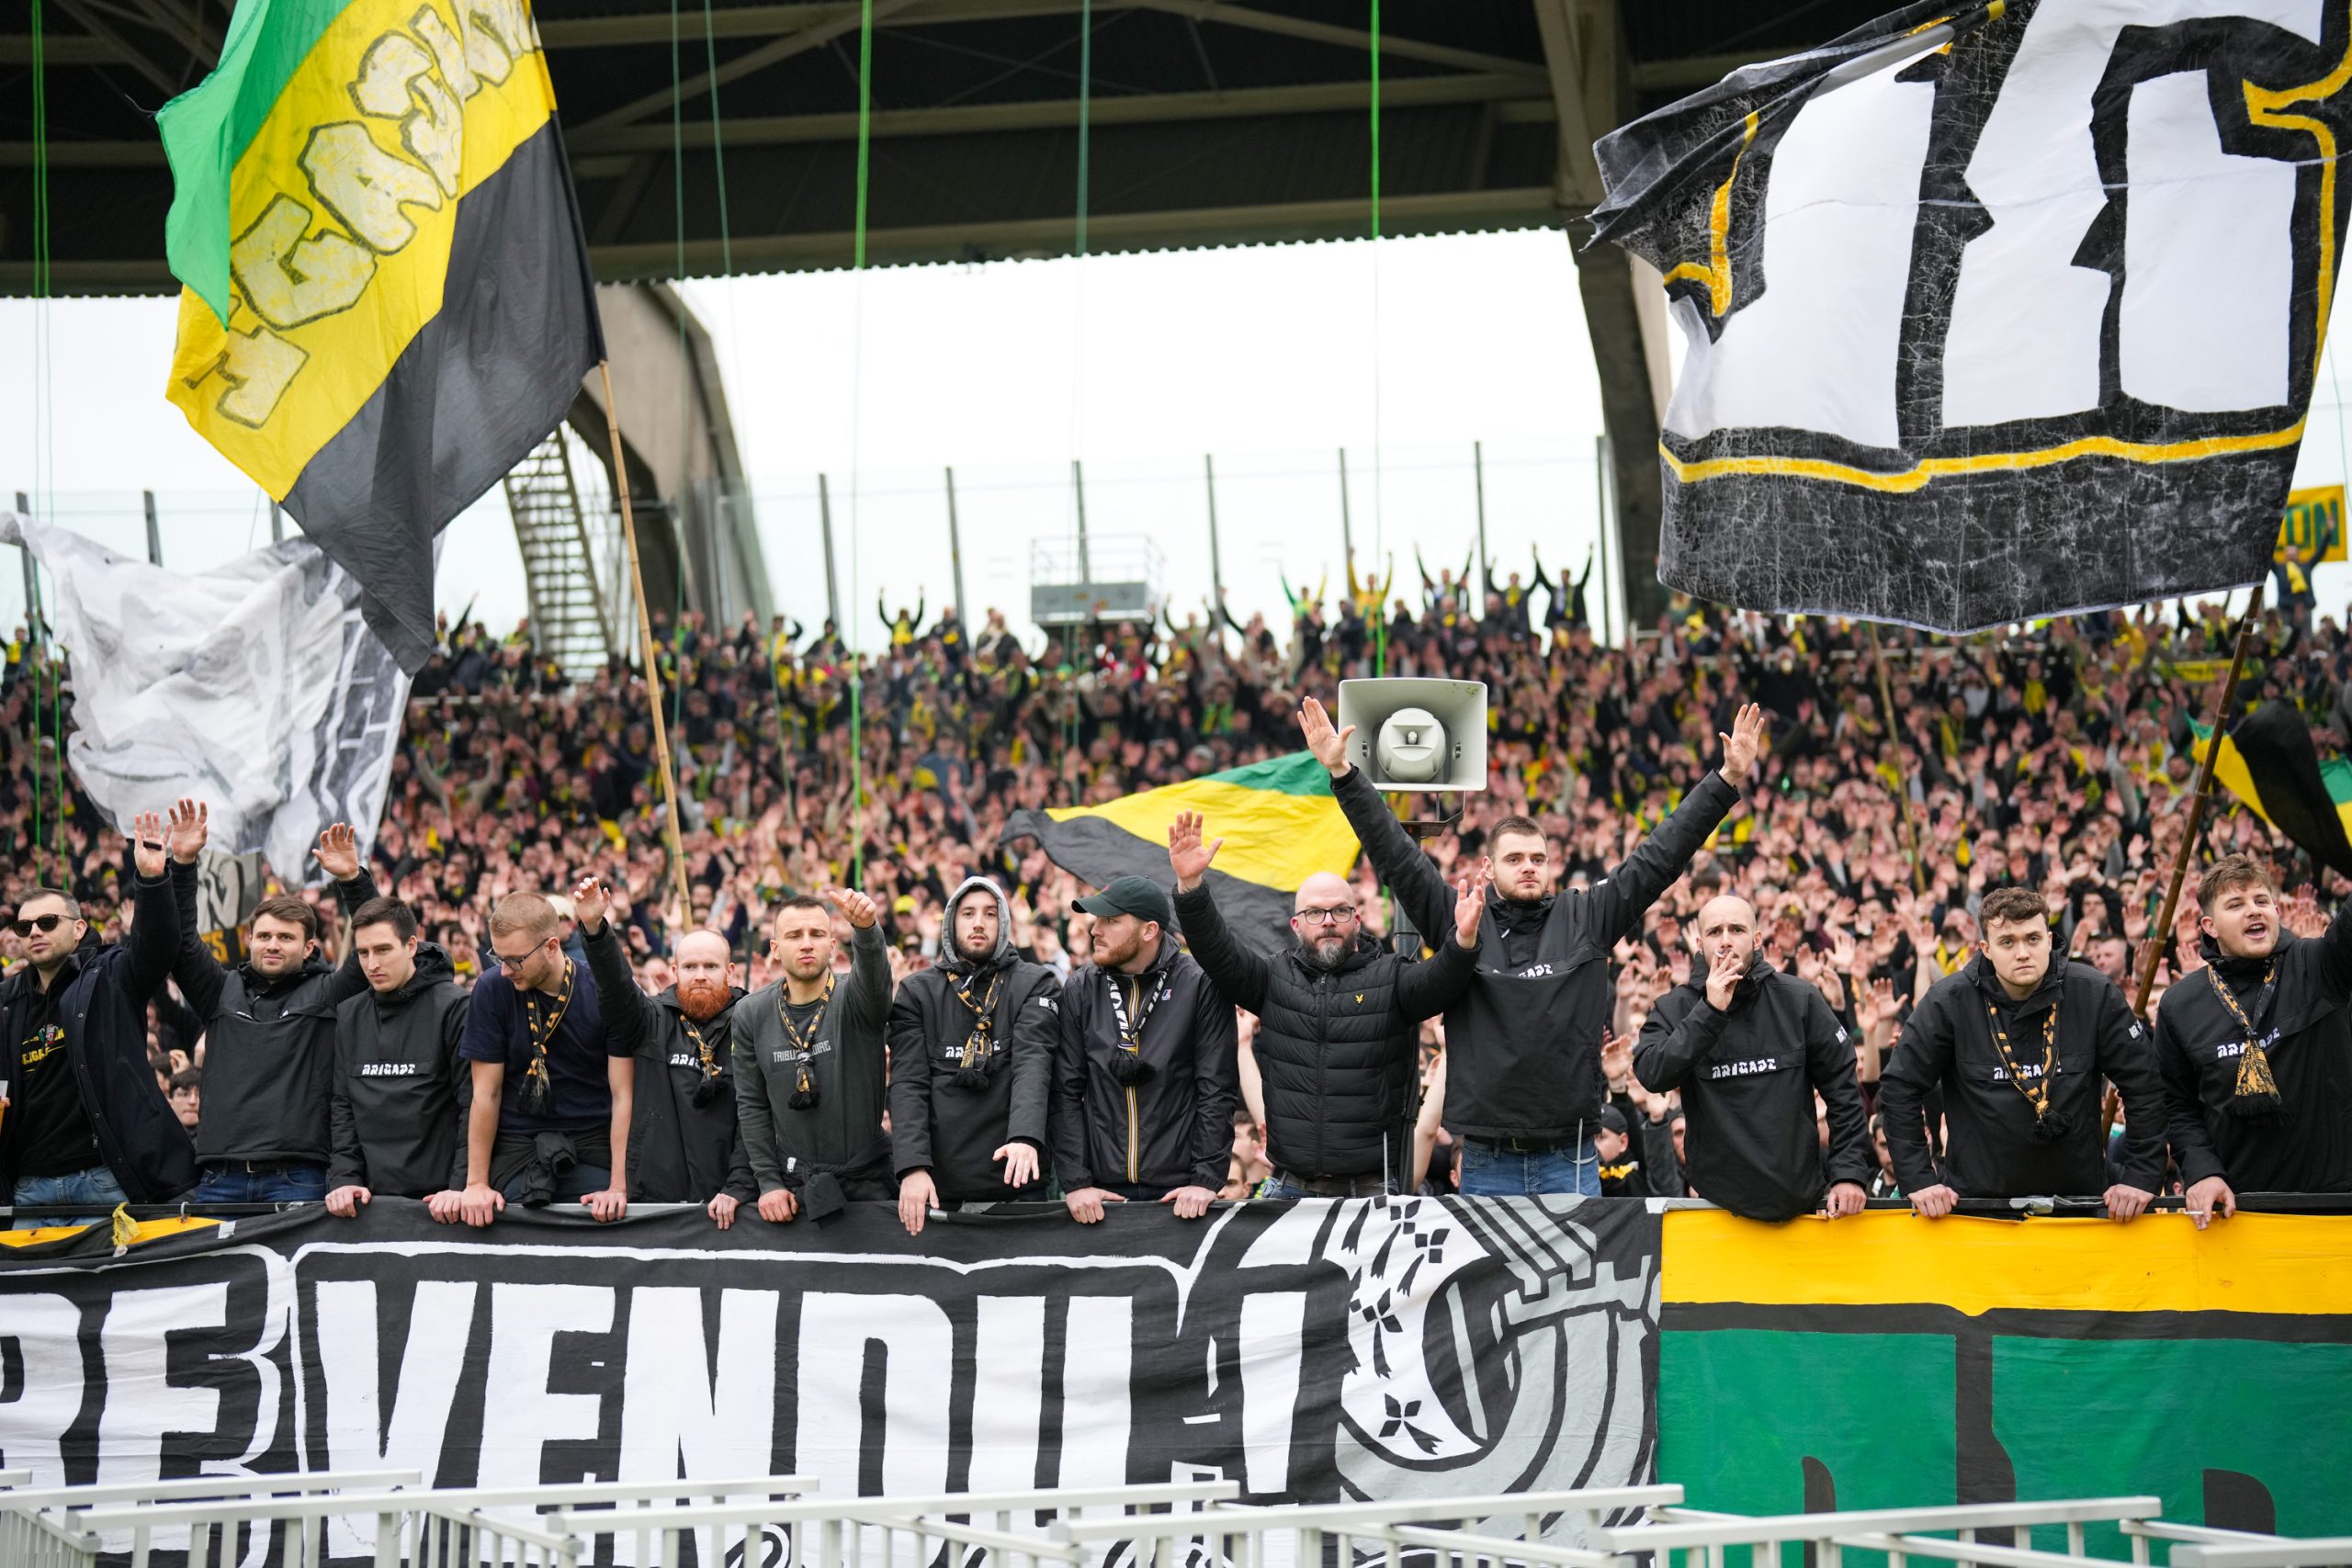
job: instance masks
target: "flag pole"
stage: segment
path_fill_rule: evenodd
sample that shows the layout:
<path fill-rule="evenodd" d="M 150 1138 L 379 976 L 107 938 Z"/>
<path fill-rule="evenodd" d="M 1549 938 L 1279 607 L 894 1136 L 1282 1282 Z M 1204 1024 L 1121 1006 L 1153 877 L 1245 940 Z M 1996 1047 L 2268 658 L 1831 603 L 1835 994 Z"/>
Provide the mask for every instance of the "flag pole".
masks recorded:
<path fill-rule="evenodd" d="M 1884 723 L 1895 746 L 1898 762 L 1903 755 L 1904 747 L 1896 719 L 1883 651 L 1875 621 L 1866 621 Z M 1904 825 L 1905 842 L 1911 863 L 1915 896 L 1925 893 L 1924 865 L 1920 852 L 1917 825 L 1911 807 L 1907 780 L 1898 779 L 1894 793 L 1896 805 Z"/>
<path fill-rule="evenodd" d="M 2214 786 L 2217 760 L 2223 735 L 2223 725 L 2243 671 L 2253 625 L 2262 611 L 2267 583 L 2257 582 L 2239 620 L 2231 661 L 2211 710 L 2206 751 L 2190 802 L 2183 838 L 2176 855 L 2159 919 L 2151 927 L 2147 949 L 2141 961 L 2132 1001 L 2135 1014 L 2145 1020 L 2155 971 L 2172 924 L 2188 868 L 2192 862 Z"/>
<path fill-rule="evenodd" d="M 681 931 L 690 928 L 694 918 L 682 842 L 681 821 L 673 761 L 668 743 L 656 648 L 650 630 L 630 491 L 608 360 L 599 359 L 598 369 L 602 381 L 616 497 L 619 502 L 660 777 L 666 811 L 666 839 L 674 893 L 679 902 Z"/>

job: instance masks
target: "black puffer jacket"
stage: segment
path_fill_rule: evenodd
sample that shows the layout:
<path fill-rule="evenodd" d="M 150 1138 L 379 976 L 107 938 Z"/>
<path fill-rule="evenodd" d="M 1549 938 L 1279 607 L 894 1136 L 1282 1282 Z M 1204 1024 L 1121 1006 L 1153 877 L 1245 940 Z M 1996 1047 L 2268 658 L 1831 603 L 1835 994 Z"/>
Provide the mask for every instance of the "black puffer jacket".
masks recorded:
<path fill-rule="evenodd" d="M 1175 895 L 1176 914 L 1202 966 L 1227 1001 L 1261 1018 L 1254 1051 L 1261 1079 L 1270 1161 L 1282 1173 L 1310 1178 L 1364 1177 L 1410 1172 L 1406 1143 L 1416 1103 L 1417 1023 L 1453 1006 L 1476 974 L 1476 950 L 1463 948 L 1449 932 L 1440 937 L 1435 958 L 1424 963 L 1405 961 L 1360 932 L 1338 971 L 1318 970 L 1297 949 L 1272 961 L 1235 942 L 1204 885 Z"/>
<path fill-rule="evenodd" d="M 1171 1190 L 1187 1185 L 1221 1188 L 1231 1154 L 1231 1116 L 1238 1099 L 1237 1025 L 1234 1011 L 1193 959 L 1165 933 L 1151 966 L 1135 976 L 1087 964 L 1074 971 L 1063 989 L 1049 1131 L 1057 1179 L 1067 1190 L 1093 1186 Z M 1122 1052 L 1111 987 L 1140 998 L 1147 1016 L 1138 1032 L 1143 1077 L 1124 1084 L 1112 1060 Z"/>
<path fill-rule="evenodd" d="M 976 876 L 956 888 L 945 907 L 950 926 L 964 897 L 978 895 L 995 899 L 1000 918 L 998 946 L 984 963 L 974 964 L 953 952 L 940 966 L 910 976 L 898 987 L 888 1021 L 891 1064 L 889 1092 L 894 1174 L 900 1177 L 926 1168 L 944 1201 L 978 1201 L 1034 1196 L 1042 1184 L 1009 1190 L 993 1153 L 1012 1140 L 1028 1142 L 1045 1155 L 1055 1043 L 1059 1025 L 1060 982 L 1049 968 L 1014 957 L 1008 902 L 997 883 Z M 957 992 L 986 999 L 993 987 L 991 1051 L 985 1066 L 963 1067 L 964 1052 L 977 1027 L 977 1015 Z"/>

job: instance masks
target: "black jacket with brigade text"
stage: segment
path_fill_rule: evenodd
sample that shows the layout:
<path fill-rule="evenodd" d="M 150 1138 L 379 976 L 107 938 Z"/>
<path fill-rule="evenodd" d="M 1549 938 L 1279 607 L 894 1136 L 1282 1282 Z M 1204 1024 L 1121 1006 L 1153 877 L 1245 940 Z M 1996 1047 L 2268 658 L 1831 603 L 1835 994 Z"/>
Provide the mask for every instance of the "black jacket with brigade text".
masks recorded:
<path fill-rule="evenodd" d="M 181 923 L 181 942 L 173 977 L 206 1032 L 203 1108 L 196 1142 L 198 1163 L 284 1159 L 326 1163 L 332 1152 L 331 1112 L 337 1008 L 368 988 L 355 950 L 338 967 L 315 955 L 292 975 L 266 978 L 249 964 L 227 969 L 198 940 L 198 867 L 174 861 L 170 873 Z M 345 917 L 377 896 L 374 881 L 364 868 L 352 881 L 334 885 Z"/>
<path fill-rule="evenodd" d="M 782 976 L 738 1002 L 729 1016 L 737 1107 L 744 1149 L 759 1192 L 793 1190 L 798 1172 L 851 1166 L 883 1143 L 888 1060 L 887 1027 L 893 985 L 886 942 L 878 924 L 853 931 L 851 971 L 835 981 L 831 998 L 815 1025 L 806 1055 L 794 1047 L 784 1019 L 788 983 Z M 896 1196 L 886 1180 L 851 1183 L 853 1198 L 880 1200 Z M 816 1105 L 792 1108 L 799 1072 L 805 1066 L 818 1096 Z"/>
<path fill-rule="evenodd" d="M 1777 1222 L 1815 1211 L 1833 1183 L 1868 1184 L 1874 1160 L 1850 1043 L 1816 987 L 1774 968 L 1759 955 L 1736 985 L 1727 1011 L 1717 1010 L 1708 999 L 1702 966 L 1694 961 L 1692 979 L 1660 998 L 1643 1029 L 1634 1055 L 1634 1074 L 1655 1095 L 1679 1089 L 1686 1117 L 1687 1179 L 1702 1198 L 1746 1217 Z M 1826 1163 L 1818 1139 L 1813 1096 L 1818 1090 L 1827 1108 L 1830 1146 Z"/>
<path fill-rule="evenodd" d="M 898 988 L 889 1017 L 891 1071 L 889 1092 L 894 1174 L 900 1177 L 927 1168 L 943 1201 L 986 1201 L 1036 1196 L 1045 1180 L 1019 1189 L 1007 1188 L 994 1151 L 1015 1140 L 1032 1144 L 1048 1167 L 1048 1124 L 1056 1043 L 1059 1033 L 1061 985 L 1052 970 L 1013 955 L 1009 903 L 996 883 L 972 877 L 956 889 L 945 905 L 950 927 L 961 899 L 977 891 L 996 899 L 1000 919 L 998 946 L 984 964 L 973 964 L 954 951 L 952 931 L 942 935 L 949 953 L 939 966 L 910 976 Z M 978 1035 L 977 1002 L 988 1002 L 990 1021 L 984 1051 L 973 1047 Z"/>
<path fill-rule="evenodd" d="M 2224 958 L 2207 938 L 2207 969 L 2191 973 L 2165 991 L 2154 1031 L 2169 1107 L 2168 1134 L 2186 1183 L 2221 1175 L 2236 1192 L 2352 1192 L 2352 905 L 2318 938 L 2278 937 L 2276 982 L 2266 998 L 2263 986 L 2269 961 Z M 2231 987 L 2263 1045 L 2282 1103 L 2274 1115 L 2240 1116 L 2231 1110 L 2245 1032 L 2211 987 L 2216 980 Z"/>
<path fill-rule="evenodd" d="M 1739 799 L 1738 791 L 1712 771 L 1614 874 L 1585 891 L 1567 890 L 1535 901 L 1505 900 L 1489 893 L 1472 984 L 1446 1016 L 1448 1070 L 1444 1124 L 1462 1136 L 1563 1142 L 1596 1122 L 1608 1096 L 1599 1050 L 1616 1001 L 1607 958 L 1616 942 L 1636 930 L 1649 906 L 1684 873 L 1691 857 Z M 1452 931 L 1454 893 L 1358 768 L 1332 780 L 1334 794 L 1378 874 L 1424 935 Z"/>
<path fill-rule="evenodd" d="M 466 1186 L 465 1116 L 471 1099 L 470 1069 L 458 1056 L 469 997 L 455 980 L 451 961 L 438 944 L 419 942 L 410 980 L 388 995 L 366 988 L 336 1009 L 331 1119 L 333 1147 L 328 1166 L 328 1187 L 361 1185 L 377 1196 L 419 1198 Z"/>
<path fill-rule="evenodd" d="M 1318 970 L 1297 949 L 1271 960 L 1236 942 L 1204 886 L 1175 896 L 1176 913 L 1196 958 L 1227 1002 L 1260 1016 L 1253 1050 L 1261 1076 L 1269 1160 L 1278 1173 L 1311 1178 L 1388 1176 L 1402 1183 L 1411 1172 L 1408 1138 L 1418 1097 L 1418 1022 L 1453 1007 L 1474 977 L 1476 953 L 1455 942 L 1450 923 L 1434 935 L 1436 957 L 1410 963 L 1361 932 L 1337 971 Z"/>
<path fill-rule="evenodd" d="M 706 1203 L 723 1192 L 749 1204 L 760 1196 L 744 1149 L 734 1087 L 730 1020 L 746 993 L 735 988 L 729 1009 L 697 1025 L 681 1010 L 674 986 L 650 997 L 639 987 L 614 928 L 608 921 L 592 932 L 583 923 L 580 929 L 603 1020 L 610 1038 L 633 1050 L 635 1084 L 626 1164 L 628 1198 L 637 1201 Z"/>
<path fill-rule="evenodd" d="M 194 1148 L 157 1082 L 146 1053 L 146 1006 L 170 972 L 179 946 L 177 908 L 167 878 L 134 883 L 135 916 L 126 942 L 102 947 L 90 935 L 51 981 L 63 988 L 57 1007 L 68 1063 L 96 1145 L 91 1164 L 104 1163 L 131 1202 L 156 1202 L 177 1197 L 196 1182 Z M 29 963 L 0 984 L 0 1077 L 20 1083 L 19 1048 L 45 999 Z M 0 1125 L 0 1192 L 14 1185 L 14 1149 L 27 1131 L 21 1113 Z"/>
<path fill-rule="evenodd" d="M 2054 959 L 2040 987 L 2023 1001 L 2010 1001 L 1989 961 L 1980 953 L 1958 972 L 1936 983 L 1916 1007 L 1881 1077 L 1879 1101 L 1897 1179 L 1905 1194 L 1942 1183 L 1962 1197 L 2088 1196 L 2104 1193 L 2109 1184 L 2102 1132 L 2103 1079 L 2113 1081 L 2123 1100 L 2127 1129 L 2121 1176 L 2124 1184 L 2153 1192 L 2161 1190 L 2165 1168 L 2163 1090 L 2151 1042 L 2116 986 L 2090 965 Z M 1999 1010 L 2017 1061 L 2030 1076 L 2041 1073 L 2048 1010 L 2057 1007 L 2057 1064 L 2049 1103 L 2064 1132 L 2044 1139 L 2032 1109 L 1996 1048 L 1990 1010 Z M 1927 1095 L 1940 1084 L 1949 1138 L 1940 1168 L 1929 1148 L 1924 1114 Z"/>
<path fill-rule="evenodd" d="M 1063 989 L 1049 1130 L 1058 1180 L 1069 1191 L 1091 1186 L 1173 1189 L 1188 1185 L 1221 1189 L 1228 1168 L 1238 1081 L 1236 1014 L 1196 962 L 1163 932 L 1159 953 L 1149 967 L 1135 976 L 1086 964 L 1073 971 Z M 1112 987 L 1117 985 L 1140 1051 L 1124 1054 Z M 1139 1055 L 1144 1070 L 1137 1082 L 1124 1082 L 1112 1063 L 1121 1054 Z"/>

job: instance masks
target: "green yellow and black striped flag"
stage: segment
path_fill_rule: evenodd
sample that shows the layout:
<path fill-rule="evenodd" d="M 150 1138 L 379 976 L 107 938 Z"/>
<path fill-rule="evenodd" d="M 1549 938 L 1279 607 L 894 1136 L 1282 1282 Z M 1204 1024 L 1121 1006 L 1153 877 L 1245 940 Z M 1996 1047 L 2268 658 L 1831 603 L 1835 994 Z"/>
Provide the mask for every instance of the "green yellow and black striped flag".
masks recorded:
<path fill-rule="evenodd" d="M 1292 897 L 1304 879 L 1319 871 L 1345 874 L 1360 856 L 1359 843 L 1331 793 L 1328 771 L 1309 753 L 1303 751 L 1128 795 L 1100 806 L 1018 811 L 1008 819 L 1002 838 L 1035 837 L 1054 863 L 1099 888 L 1119 875 L 1139 874 L 1167 885 L 1170 879 L 1166 832 L 1180 812 L 1201 814 L 1206 836 L 1225 842 L 1205 880 L 1228 924 L 1263 950 L 1275 953 L 1288 946 Z"/>
<path fill-rule="evenodd" d="M 369 624 L 405 669 L 419 669 L 433 647 L 432 539 L 519 460 L 563 417 L 603 351 L 593 284 L 546 64 L 527 0 L 242 0 L 214 72 L 163 108 L 158 122 L 176 187 L 165 231 L 169 265 L 184 286 L 169 396 L 205 438 L 288 508 L 313 541 L 359 582 Z"/>
<path fill-rule="evenodd" d="M 2216 781 L 2321 863 L 2352 877 L 2352 761 L 2339 756 L 2321 759 L 2303 716 L 2290 702 L 2273 699 L 2242 719 L 2225 735 L 2215 765 Z M 2197 759 L 2202 761 L 2211 731 L 2205 726 L 2195 725 Z"/>

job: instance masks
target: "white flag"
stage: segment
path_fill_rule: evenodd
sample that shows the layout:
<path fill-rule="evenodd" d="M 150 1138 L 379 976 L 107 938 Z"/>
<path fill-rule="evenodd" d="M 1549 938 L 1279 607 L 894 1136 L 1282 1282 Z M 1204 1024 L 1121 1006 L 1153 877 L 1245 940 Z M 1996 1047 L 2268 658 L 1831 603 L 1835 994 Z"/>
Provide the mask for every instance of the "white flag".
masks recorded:
<path fill-rule="evenodd" d="M 324 825 L 346 820 L 372 845 L 410 682 L 361 618 L 357 583 L 305 538 L 288 539 L 201 574 L 177 573 L 118 555 L 69 530 L 0 513 L 0 540 L 28 546 L 51 575 L 49 622 L 70 656 L 74 722 L 67 760 L 83 790 L 126 832 L 138 812 L 163 811 L 182 795 L 209 803 L 212 849 L 236 854 L 258 850 L 288 885 L 317 877 L 310 852 Z"/>

